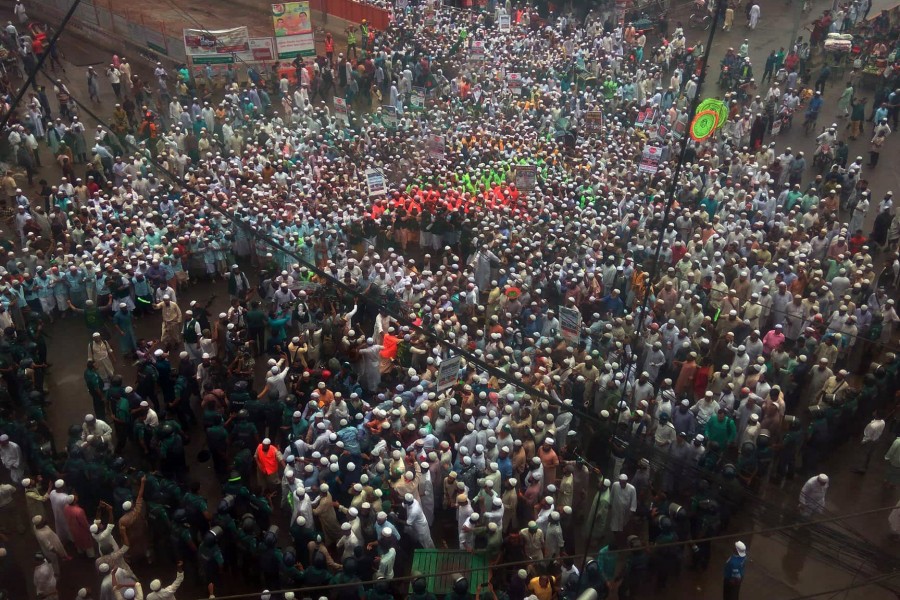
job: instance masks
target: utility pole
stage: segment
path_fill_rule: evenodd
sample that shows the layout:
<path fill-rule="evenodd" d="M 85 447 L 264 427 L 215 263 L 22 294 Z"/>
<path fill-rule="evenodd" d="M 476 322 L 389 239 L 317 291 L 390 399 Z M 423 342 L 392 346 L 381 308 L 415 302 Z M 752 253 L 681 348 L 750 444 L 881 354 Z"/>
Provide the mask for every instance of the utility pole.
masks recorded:
<path fill-rule="evenodd" d="M 666 190 L 666 203 L 662 223 L 659 227 L 659 234 L 651 270 L 649 274 L 648 286 L 652 285 L 658 276 L 659 264 L 664 232 L 671 217 L 671 212 L 677 192 L 679 179 L 684 165 L 689 135 L 687 130 L 682 137 L 678 160 Z M 687 119 L 689 129 L 699 104 L 709 66 L 708 63 L 713 43 L 718 27 L 718 23 L 726 4 L 726 0 L 718 0 L 712 19 L 707 42 L 702 59 L 702 66 L 697 83 L 697 88 L 694 96 L 690 101 Z M 642 302 L 635 330 L 635 339 L 640 338 L 649 304 L 650 293 L 649 288 Z M 628 371 L 642 366 L 639 357 L 633 356 L 631 363 L 624 368 L 626 383 L 623 387 L 623 398 L 628 385 Z"/>

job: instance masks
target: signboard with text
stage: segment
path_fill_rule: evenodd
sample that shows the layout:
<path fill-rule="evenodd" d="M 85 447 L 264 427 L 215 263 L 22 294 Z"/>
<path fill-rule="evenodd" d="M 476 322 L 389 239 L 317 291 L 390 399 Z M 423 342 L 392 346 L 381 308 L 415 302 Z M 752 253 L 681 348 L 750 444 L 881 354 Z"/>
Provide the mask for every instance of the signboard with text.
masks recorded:
<path fill-rule="evenodd" d="M 512 93 L 517 95 L 521 95 L 522 91 L 522 80 L 521 73 L 515 73 L 511 72 L 507 74 L 507 82 L 509 88 Z"/>
<path fill-rule="evenodd" d="M 183 38 L 186 55 L 196 64 L 213 63 L 230 63 L 235 61 L 234 54 L 249 52 L 251 47 L 248 28 L 245 26 L 231 29 L 210 31 L 206 30 L 188 29 L 183 29 Z"/>
<path fill-rule="evenodd" d="M 459 373 L 462 357 L 458 355 L 446 359 L 441 362 L 438 369 L 437 390 L 440 392 L 451 387 L 456 384 Z"/>
<path fill-rule="evenodd" d="M 603 119 L 603 113 L 600 111 L 589 111 L 585 113 L 584 124 L 584 129 L 586 133 L 593 134 L 597 134 L 602 131 Z"/>
<path fill-rule="evenodd" d="M 370 196 L 382 196 L 387 194 L 387 188 L 384 173 L 380 169 L 372 168 L 368 168 L 365 173 L 368 192 Z"/>
<path fill-rule="evenodd" d="M 413 110 L 421 111 L 425 109 L 426 99 L 426 89 L 423 87 L 413 87 L 410 98 L 410 105 Z"/>
<path fill-rule="evenodd" d="M 271 4 L 272 10 L 273 22 L 278 58 L 283 59 L 293 58 L 299 56 L 315 56 L 315 45 L 312 27 L 312 20 L 308 1 Z"/>
<path fill-rule="evenodd" d="M 485 60 L 485 49 L 483 40 L 473 40 L 470 48 L 468 58 L 470 62 L 480 62 Z"/>
<path fill-rule="evenodd" d="M 517 188 L 522 191 L 529 192 L 535 188 L 537 183 L 537 165 L 515 165 L 515 183 Z"/>
<path fill-rule="evenodd" d="M 445 152 L 445 137 L 441 135 L 429 135 L 427 142 L 427 148 L 430 156 L 435 159 L 443 159 Z"/>
<path fill-rule="evenodd" d="M 569 307 L 560 307 L 559 311 L 560 323 L 560 332 L 562 337 L 570 343 L 579 339 L 581 332 L 582 316 L 579 310 Z"/>
<path fill-rule="evenodd" d="M 335 117 L 343 121 L 345 125 L 349 125 L 349 111 L 348 106 L 345 99 L 335 95 L 334 99 L 334 103 Z"/>
<path fill-rule="evenodd" d="M 639 172 L 646 173 L 653 175 L 657 173 L 662 154 L 662 147 L 647 144 L 642 151 L 642 157 L 639 166 Z"/>

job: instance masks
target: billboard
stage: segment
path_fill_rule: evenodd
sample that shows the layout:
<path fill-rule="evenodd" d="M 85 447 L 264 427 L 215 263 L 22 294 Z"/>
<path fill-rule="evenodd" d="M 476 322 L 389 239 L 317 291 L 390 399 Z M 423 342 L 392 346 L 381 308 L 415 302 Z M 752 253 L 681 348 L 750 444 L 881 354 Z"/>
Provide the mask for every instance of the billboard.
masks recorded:
<path fill-rule="evenodd" d="M 272 4 L 272 16 L 278 59 L 288 59 L 300 56 L 315 56 L 315 47 L 309 1 Z"/>

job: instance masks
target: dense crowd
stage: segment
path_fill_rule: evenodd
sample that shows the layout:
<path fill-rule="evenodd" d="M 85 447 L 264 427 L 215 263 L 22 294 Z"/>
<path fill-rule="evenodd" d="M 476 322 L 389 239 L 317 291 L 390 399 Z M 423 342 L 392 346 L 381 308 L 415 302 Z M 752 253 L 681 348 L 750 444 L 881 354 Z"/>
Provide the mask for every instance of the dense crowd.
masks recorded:
<path fill-rule="evenodd" d="M 517 10 L 508 31 L 500 31 L 490 12 L 400 10 L 388 31 L 367 31 L 354 48 L 294 62 L 294 73 L 257 73 L 214 97 L 212 81 L 158 65 L 146 80 L 118 56 L 103 71 L 119 102 L 94 132 L 79 120 L 96 109 L 103 75 L 87 70 L 89 98 L 77 98 L 62 80 L 28 95 L 6 137 L 28 180 L 48 148 L 64 177 L 26 189 L 8 172 L 0 184 L 12 213 L 0 291 L 0 372 L 4 386 L 0 455 L 12 485 L 0 486 L 0 511 L 7 529 L 21 526 L 13 496 L 22 495 L 39 546 L 33 582 L 41 598 L 56 598 L 63 563 L 76 553 L 93 560 L 99 583 L 78 598 L 169 600 L 185 579 L 212 595 L 238 579 L 295 597 L 431 598 L 429 573 L 411 571 L 412 550 L 440 545 L 480 554 L 497 566 L 477 593 L 512 599 L 574 597 L 588 588 L 634 598 L 650 582 L 662 588 L 683 562 L 704 570 L 712 558 L 709 538 L 726 529 L 746 495 L 774 478 L 808 477 L 798 501 L 804 519 L 822 513 L 829 480 L 820 467 L 829 452 L 865 428 L 865 471 L 899 386 L 900 359 L 894 354 L 900 223 L 889 191 L 869 189 L 862 156 L 851 158 L 843 129 L 825 127 L 817 144 L 836 148 L 819 174 L 805 157 L 768 140 L 776 115 L 801 103 L 801 69 L 816 57 L 792 47 L 783 62 L 787 76 L 761 97 L 740 90 L 723 94 L 729 118 L 708 140 L 687 143 L 683 168 L 677 166 L 703 53 L 678 26 L 665 44 L 655 45 L 631 25 L 561 14 L 548 21 Z M 46 418 L 47 333 L 55 320 L 73 315 L 87 325 L 85 383 L 93 408 L 57 448 Z M 221 279 L 230 299 L 226 310 L 178 298 Z M 203 447 L 196 460 L 213 466 L 219 489 L 207 495 L 189 467 L 188 442 Z M 738 595 L 747 547 L 739 541 L 725 568 L 726 597 Z M 151 562 L 176 565 L 175 581 L 140 581 Z M 473 574 L 459 574 L 445 597 L 463 599 L 476 592 Z M 875 138 L 897 127 L 897 99 L 875 122 Z M 900 482 L 900 441 L 886 455 L 888 484 Z M 160 321 L 158 340 L 137 337 L 136 320 Z M 22 47 L 24 34 L 11 24 L 1 35 L 6 48 Z M 13 578 L 8 598 L 25 598 L 28 577 Z M 347 100 L 348 114 L 324 105 L 333 95 Z M 700 540 L 693 552 L 674 542 Z"/>

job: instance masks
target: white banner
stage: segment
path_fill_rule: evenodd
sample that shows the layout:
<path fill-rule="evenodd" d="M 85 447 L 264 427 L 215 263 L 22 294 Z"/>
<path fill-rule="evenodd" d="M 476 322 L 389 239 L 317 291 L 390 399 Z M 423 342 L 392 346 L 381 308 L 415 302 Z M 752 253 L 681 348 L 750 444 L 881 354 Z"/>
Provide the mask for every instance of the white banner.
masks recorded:
<path fill-rule="evenodd" d="M 223 63 L 234 62 L 234 54 L 250 52 L 251 48 L 248 29 L 245 25 L 237 28 L 222 30 L 213 30 L 183 29 L 183 38 L 186 55 L 192 59 L 195 64 L 212 63 Z"/>
<path fill-rule="evenodd" d="M 274 40 L 270 37 L 262 38 L 249 38 L 249 50 L 245 52 L 239 52 L 234 55 L 238 62 L 270 62 L 276 60 Z"/>

